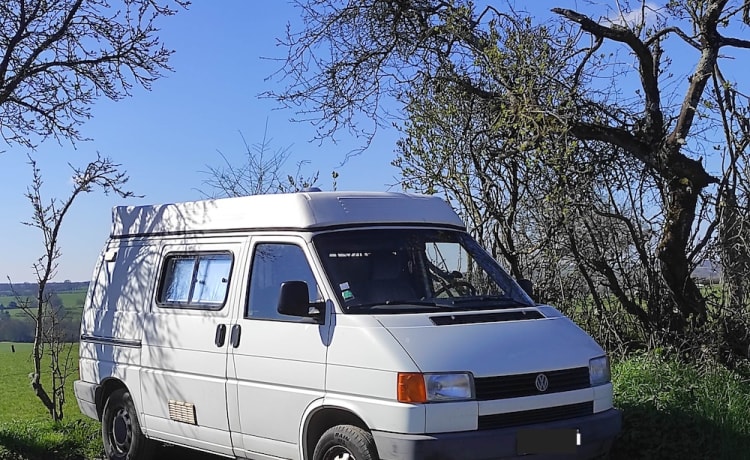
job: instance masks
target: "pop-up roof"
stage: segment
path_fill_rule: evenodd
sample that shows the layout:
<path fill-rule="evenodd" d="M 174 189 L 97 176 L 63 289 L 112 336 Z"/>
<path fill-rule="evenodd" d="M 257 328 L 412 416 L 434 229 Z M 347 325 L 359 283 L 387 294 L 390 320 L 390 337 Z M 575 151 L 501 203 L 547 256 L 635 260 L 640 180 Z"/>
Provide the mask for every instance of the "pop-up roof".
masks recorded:
<path fill-rule="evenodd" d="M 326 227 L 371 224 L 432 224 L 464 228 L 463 223 L 446 201 L 438 197 L 397 193 L 371 192 L 302 192 L 289 194 L 272 194 L 156 205 L 134 206 L 118 206 L 113 209 L 112 237 L 196 232 L 214 232 L 250 229 L 321 229 Z"/>

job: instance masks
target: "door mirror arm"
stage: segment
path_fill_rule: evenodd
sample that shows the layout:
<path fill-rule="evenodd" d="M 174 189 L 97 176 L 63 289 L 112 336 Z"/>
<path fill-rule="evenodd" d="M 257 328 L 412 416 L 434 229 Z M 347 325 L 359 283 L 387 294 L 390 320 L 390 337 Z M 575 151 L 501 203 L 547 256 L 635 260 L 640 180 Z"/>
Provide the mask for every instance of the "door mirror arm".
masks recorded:
<path fill-rule="evenodd" d="M 322 324 L 324 321 L 326 301 L 322 301 L 320 302 L 316 302 L 308 304 L 308 315 L 306 316 L 313 318 L 316 322 Z"/>

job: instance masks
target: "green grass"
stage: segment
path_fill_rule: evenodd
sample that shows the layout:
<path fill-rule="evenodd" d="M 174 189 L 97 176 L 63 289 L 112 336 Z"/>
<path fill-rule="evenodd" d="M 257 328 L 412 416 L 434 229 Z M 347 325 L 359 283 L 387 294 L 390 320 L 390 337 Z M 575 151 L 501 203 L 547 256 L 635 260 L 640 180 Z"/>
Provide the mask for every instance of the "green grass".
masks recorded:
<path fill-rule="evenodd" d="M 80 460 L 101 458 L 102 454 L 99 425 L 95 420 L 73 419 L 56 424 L 49 420 L 33 419 L 26 419 L 8 423 L 0 423 L 0 460 Z"/>
<path fill-rule="evenodd" d="M 77 290 L 79 291 L 66 292 L 58 293 L 58 296 L 62 301 L 65 306 L 70 309 L 75 308 L 82 308 L 84 303 L 87 292 L 87 290 Z"/>
<path fill-rule="evenodd" d="M 98 457 L 101 451 L 100 428 L 98 422 L 82 415 L 78 409 L 73 390 L 73 382 L 77 377 L 77 367 L 66 383 L 66 400 L 64 406 L 65 421 L 55 425 L 45 408 L 33 392 L 29 384 L 29 375 L 33 369 L 31 358 L 32 344 L 0 342 L 0 386 L 3 390 L 0 399 L 0 460 L 17 460 L 58 459 L 62 460 L 91 459 Z M 74 344 L 73 352 L 74 366 L 77 366 L 78 346 Z M 49 379 L 42 378 L 43 382 L 49 391 Z M 15 354 L 11 350 L 11 344 L 15 349 Z"/>
<path fill-rule="evenodd" d="M 0 382 L 0 386 L 3 390 L 0 400 L 0 424 L 18 418 L 49 418 L 48 414 L 41 403 L 34 394 L 30 386 L 29 374 L 33 371 L 33 363 L 31 358 L 32 348 L 32 343 L 14 343 L 15 353 L 11 352 L 11 343 L 5 342 L 0 342 Z M 82 418 L 75 400 L 72 387 L 77 375 L 78 344 L 73 344 L 71 355 L 73 359 L 73 373 L 66 381 L 66 399 L 63 409 L 64 413 L 77 418 Z M 50 380 L 42 378 L 42 382 L 49 391 Z M 45 360 L 43 372 L 47 371 L 49 362 Z"/>
<path fill-rule="evenodd" d="M 661 358 L 656 352 L 648 355 L 634 356 L 613 366 L 613 379 L 615 386 L 615 405 L 624 411 L 623 432 L 613 448 L 612 459 L 750 459 L 750 419 L 747 412 L 750 407 L 750 386 L 746 378 L 714 365 L 701 366 L 684 364 Z"/>

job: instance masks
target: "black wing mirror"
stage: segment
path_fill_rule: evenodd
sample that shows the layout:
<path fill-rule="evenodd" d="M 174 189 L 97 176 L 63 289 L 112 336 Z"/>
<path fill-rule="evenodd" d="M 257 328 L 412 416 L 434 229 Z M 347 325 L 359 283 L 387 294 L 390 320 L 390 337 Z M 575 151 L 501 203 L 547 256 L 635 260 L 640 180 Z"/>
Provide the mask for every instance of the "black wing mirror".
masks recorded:
<path fill-rule="evenodd" d="M 277 311 L 282 314 L 292 316 L 312 318 L 319 322 L 323 320 L 325 302 L 313 303 L 309 302 L 309 290 L 306 282 L 302 281 L 288 281 L 282 283 L 280 289 L 280 293 L 277 306 Z"/>

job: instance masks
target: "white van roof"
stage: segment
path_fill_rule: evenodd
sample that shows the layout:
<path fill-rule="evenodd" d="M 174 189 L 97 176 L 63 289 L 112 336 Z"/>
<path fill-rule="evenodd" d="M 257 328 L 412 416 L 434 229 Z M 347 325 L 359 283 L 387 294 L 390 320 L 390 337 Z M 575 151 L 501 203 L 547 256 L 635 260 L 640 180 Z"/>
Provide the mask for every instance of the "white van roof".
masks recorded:
<path fill-rule="evenodd" d="M 113 209 L 112 237 L 141 236 L 176 233 L 234 231 L 249 229 L 320 229 L 330 227 L 373 224 L 428 224 L 464 228 L 464 224 L 445 200 L 433 196 L 383 192 L 322 192 L 316 191 L 285 194 L 271 194 L 167 204 L 136 206 L 118 206 Z"/>

